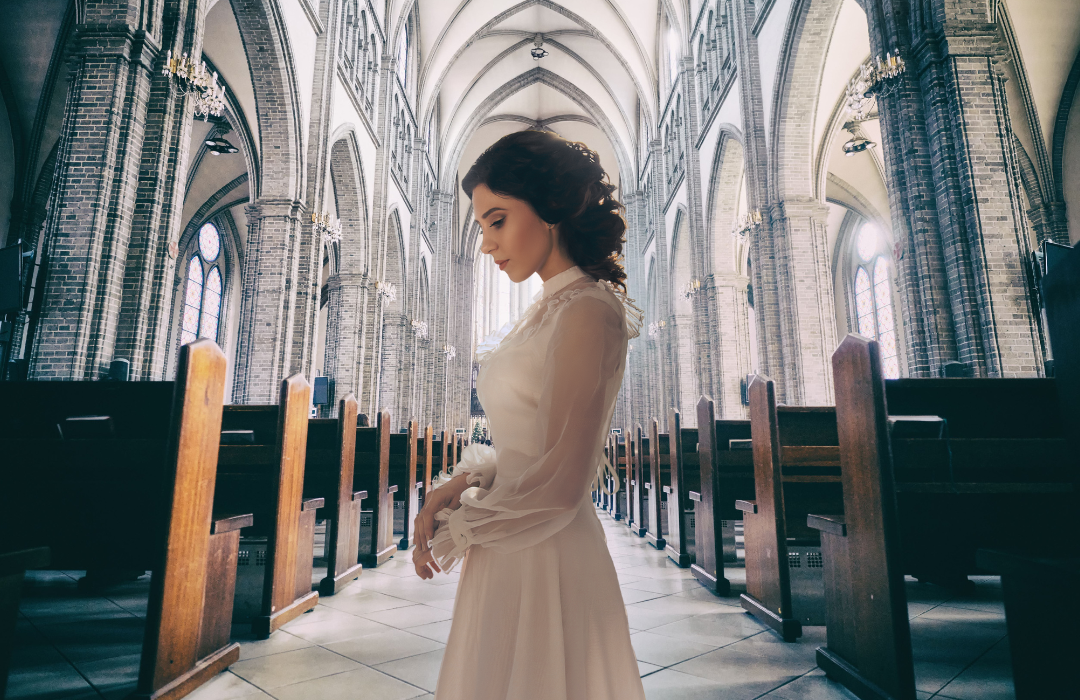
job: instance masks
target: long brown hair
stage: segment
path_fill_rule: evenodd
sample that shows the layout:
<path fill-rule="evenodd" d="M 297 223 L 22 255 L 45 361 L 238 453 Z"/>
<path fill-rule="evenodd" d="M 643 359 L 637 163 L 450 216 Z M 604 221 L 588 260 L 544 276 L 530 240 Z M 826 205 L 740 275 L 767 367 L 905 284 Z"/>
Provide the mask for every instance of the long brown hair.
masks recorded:
<path fill-rule="evenodd" d="M 477 185 L 484 184 L 494 193 L 526 201 L 544 222 L 559 226 L 560 240 L 571 260 L 595 279 L 608 281 L 625 291 L 626 274 L 621 262 L 626 224 L 622 215 L 623 205 L 613 197 L 616 187 L 610 183 L 597 154 L 582 143 L 568 141 L 549 131 L 525 130 L 504 136 L 479 156 L 462 181 L 462 188 L 470 198 Z"/>

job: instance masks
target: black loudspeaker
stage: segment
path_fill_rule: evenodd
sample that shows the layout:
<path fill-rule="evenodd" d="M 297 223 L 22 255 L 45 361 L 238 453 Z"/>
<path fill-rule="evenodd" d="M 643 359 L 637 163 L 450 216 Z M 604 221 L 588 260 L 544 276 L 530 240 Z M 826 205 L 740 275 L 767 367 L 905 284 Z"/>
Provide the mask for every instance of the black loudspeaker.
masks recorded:
<path fill-rule="evenodd" d="M 0 249 L 0 315 L 19 311 L 22 307 L 22 283 L 21 285 L 23 259 L 21 242 Z"/>
<path fill-rule="evenodd" d="M 125 359 L 115 359 L 110 364 L 108 379 L 111 381 L 129 381 L 130 364 L 129 360 Z"/>
<path fill-rule="evenodd" d="M 313 399 L 312 401 L 314 405 L 327 405 L 330 403 L 329 392 L 329 378 L 324 376 L 314 377 L 313 394 Z"/>
<path fill-rule="evenodd" d="M 971 372 L 967 365 L 961 362 L 955 361 L 943 363 L 939 369 L 941 377 L 946 378 L 966 378 L 971 376 Z"/>

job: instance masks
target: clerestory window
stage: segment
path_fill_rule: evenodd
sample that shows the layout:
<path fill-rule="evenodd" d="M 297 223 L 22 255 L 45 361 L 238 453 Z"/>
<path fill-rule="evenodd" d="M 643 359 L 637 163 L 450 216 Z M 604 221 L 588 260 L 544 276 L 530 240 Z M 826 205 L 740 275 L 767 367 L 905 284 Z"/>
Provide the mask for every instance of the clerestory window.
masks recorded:
<path fill-rule="evenodd" d="M 218 229 L 211 223 L 205 223 L 199 231 L 197 248 L 188 261 L 181 328 L 180 344 L 185 345 L 199 338 L 208 338 L 216 342 L 218 338 L 223 294 L 223 281 L 220 269 L 221 239 Z"/>

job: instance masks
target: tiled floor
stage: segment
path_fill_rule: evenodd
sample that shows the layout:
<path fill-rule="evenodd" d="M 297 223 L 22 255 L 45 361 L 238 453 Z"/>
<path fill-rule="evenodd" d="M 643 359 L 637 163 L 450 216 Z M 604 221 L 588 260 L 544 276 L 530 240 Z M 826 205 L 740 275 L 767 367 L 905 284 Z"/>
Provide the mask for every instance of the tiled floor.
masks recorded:
<path fill-rule="evenodd" d="M 433 583 L 416 579 L 406 552 L 376 570 L 366 571 L 358 581 L 262 642 L 239 634 L 241 661 L 190 696 L 191 700 L 227 700 L 233 698 L 392 700 L 432 697 L 449 626 L 458 576 L 438 576 Z M 813 650 L 824 641 L 824 627 L 809 627 L 798 643 L 786 644 L 738 608 L 738 597 L 717 598 L 623 526 L 601 513 L 621 584 L 647 697 L 651 700 L 739 699 L 832 700 L 854 697 L 817 670 Z M 122 698 L 135 686 L 147 584 L 145 579 L 112 590 L 108 598 L 81 598 L 74 585 L 78 572 L 36 572 L 22 607 L 8 699 Z M 998 579 L 976 579 L 976 595 L 962 599 L 952 598 L 942 589 L 910 582 L 908 588 L 919 698 L 1002 700 L 1014 697 Z"/>

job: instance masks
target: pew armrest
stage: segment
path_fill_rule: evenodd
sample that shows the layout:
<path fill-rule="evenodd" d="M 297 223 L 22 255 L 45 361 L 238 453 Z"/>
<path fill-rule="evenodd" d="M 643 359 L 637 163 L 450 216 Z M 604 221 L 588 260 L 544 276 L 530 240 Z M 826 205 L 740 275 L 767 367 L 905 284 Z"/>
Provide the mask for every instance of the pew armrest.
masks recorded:
<path fill-rule="evenodd" d="M 252 526 L 254 522 L 254 515 L 250 514 L 237 514 L 213 515 L 211 526 L 211 534 L 220 534 Z"/>
<path fill-rule="evenodd" d="M 365 489 L 361 491 L 357 491 L 352 494 L 352 501 L 356 502 L 368 498 L 368 493 Z"/>
<path fill-rule="evenodd" d="M 663 486 L 662 489 L 663 493 L 668 494 L 672 492 L 670 486 Z"/>
<path fill-rule="evenodd" d="M 651 490 L 652 486 L 651 482 L 645 482 L 644 486 L 646 490 Z"/>
<path fill-rule="evenodd" d="M 728 449 L 731 450 L 752 450 L 752 439 L 730 439 Z"/>
<path fill-rule="evenodd" d="M 629 482 L 631 486 L 636 486 L 637 484 L 636 480 L 632 479 Z"/>
<path fill-rule="evenodd" d="M 0 554 L 0 575 L 6 575 L 23 572 L 28 569 L 40 568 L 49 565 L 52 551 L 47 547 L 39 547 L 7 552 Z"/>
<path fill-rule="evenodd" d="M 846 521 L 844 515 L 823 515 L 809 514 L 807 518 L 807 523 L 808 527 L 827 533 L 842 537 L 846 537 Z"/>
<path fill-rule="evenodd" d="M 688 492 L 690 500 L 696 502 L 701 502 L 701 494 L 698 492 L 692 490 Z"/>
<path fill-rule="evenodd" d="M 745 513 L 756 514 L 757 510 L 756 502 L 753 501 L 737 500 L 735 503 L 735 508 Z"/>
<path fill-rule="evenodd" d="M 387 493 L 391 494 L 395 493 L 399 490 L 399 486 L 396 484 L 392 485 L 390 485 L 387 490 Z"/>
<path fill-rule="evenodd" d="M 304 499 L 302 503 L 302 511 L 313 510 L 324 507 L 325 503 L 325 498 L 311 498 L 309 499 Z"/>

